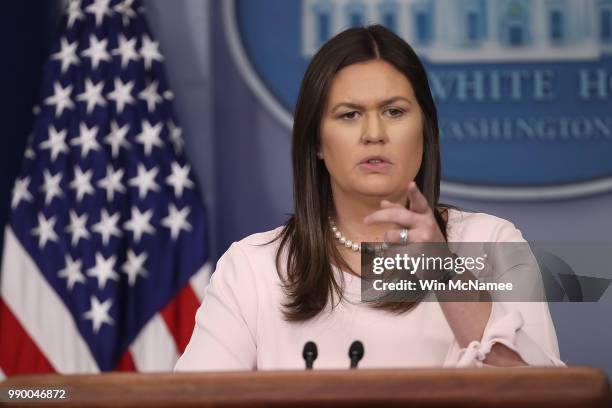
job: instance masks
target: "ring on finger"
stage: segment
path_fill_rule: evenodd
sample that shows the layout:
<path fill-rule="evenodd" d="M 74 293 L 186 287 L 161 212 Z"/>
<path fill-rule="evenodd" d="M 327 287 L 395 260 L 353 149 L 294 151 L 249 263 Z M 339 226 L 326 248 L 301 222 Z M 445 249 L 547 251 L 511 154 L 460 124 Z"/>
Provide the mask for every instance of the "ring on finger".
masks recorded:
<path fill-rule="evenodd" d="M 406 245 L 408 242 L 408 229 L 406 228 L 402 228 L 404 229 L 401 229 L 399 234 L 400 238 L 400 244 L 402 245 Z"/>

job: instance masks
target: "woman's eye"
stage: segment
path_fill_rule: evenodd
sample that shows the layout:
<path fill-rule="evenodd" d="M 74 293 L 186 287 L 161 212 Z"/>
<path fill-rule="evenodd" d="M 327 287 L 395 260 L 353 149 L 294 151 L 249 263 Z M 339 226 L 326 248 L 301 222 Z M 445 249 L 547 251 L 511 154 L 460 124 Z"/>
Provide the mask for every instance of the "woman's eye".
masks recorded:
<path fill-rule="evenodd" d="M 386 111 L 390 117 L 398 117 L 403 115 L 404 111 L 400 109 L 395 108 L 391 108 Z"/>
<path fill-rule="evenodd" d="M 341 115 L 341 118 L 346 119 L 354 119 L 357 117 L 358 113 L 357 111 L 352 111 Z"/>

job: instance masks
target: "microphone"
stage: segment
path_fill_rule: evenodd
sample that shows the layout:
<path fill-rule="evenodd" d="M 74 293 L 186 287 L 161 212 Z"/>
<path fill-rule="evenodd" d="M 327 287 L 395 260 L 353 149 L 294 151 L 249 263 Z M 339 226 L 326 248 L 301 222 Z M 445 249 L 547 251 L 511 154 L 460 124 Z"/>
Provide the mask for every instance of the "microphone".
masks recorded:
<path fill-rule="evenodd" d="M 306 366 L 306 370 L 311 370 L 313 367 L 313 363 L 316 359 L 318 357 L 318 353 L 316 344 L 313 341 L 309 341 L 305 343 L 303 350 L 303 359 L 305 360 Z"/>
<path fill-rule="evenodd" d="M 349 349 L 350 366 L 351 370 L 357 368 L 358 362 L 363 358 L 364 354 L 364 348 L 362 342 L 357 340 L 352 343 Z"/>

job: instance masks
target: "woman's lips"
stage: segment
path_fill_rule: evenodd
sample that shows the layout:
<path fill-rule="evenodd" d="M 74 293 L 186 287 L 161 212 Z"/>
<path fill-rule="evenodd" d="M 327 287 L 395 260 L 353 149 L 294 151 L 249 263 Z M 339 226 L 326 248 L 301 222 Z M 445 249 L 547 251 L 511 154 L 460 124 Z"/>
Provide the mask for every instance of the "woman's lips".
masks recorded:
<path fill-rule="evenodd" d="M 390 161 L 383 157 L 377 156 L 375 157 L 371 157 L 367 158 L 359 163 L 359 167 L 365 170 L 370 171 L 378 172 L 383 171 L 388 169 L 391 165 Z"/>

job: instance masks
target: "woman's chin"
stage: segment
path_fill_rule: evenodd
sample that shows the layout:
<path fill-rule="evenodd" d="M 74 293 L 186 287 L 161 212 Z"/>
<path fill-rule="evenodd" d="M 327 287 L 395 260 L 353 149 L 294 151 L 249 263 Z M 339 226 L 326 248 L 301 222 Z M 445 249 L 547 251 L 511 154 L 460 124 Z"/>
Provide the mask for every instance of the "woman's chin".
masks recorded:
<path fill-rule="evenodd" d="M 362 177 L 353 180 L 352 186 L 354 191 L 360 195 L 369 198 L 376 198 L 380 200 L 385 199 L 389 199 L 401 197 L 405 192 L 410 180 L 389 175 L 381 175 L 373 176 L 371 175 L 366 177 Z"/>
<path fill-rule="evenodd" d="M 397 186 L 392 186 L 379 183 L 380 184 L 368 185 L 360 186 L 357 190 L 358 193 L 366 197 L 378 198 L 382 199 L 394 196 L 396 196 L 398 192 Z"/>

